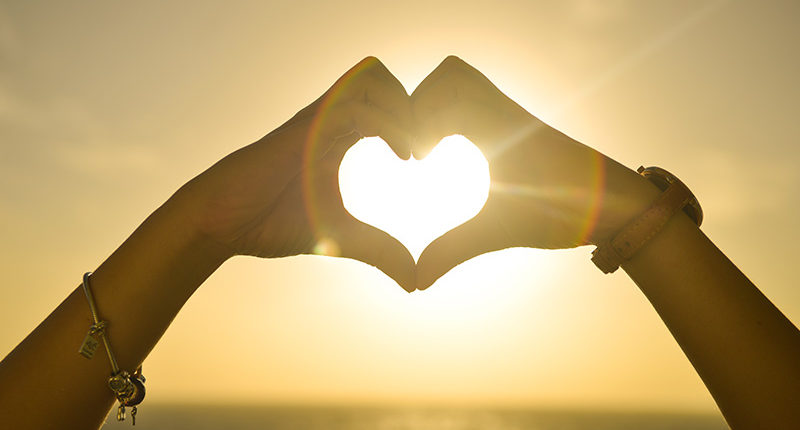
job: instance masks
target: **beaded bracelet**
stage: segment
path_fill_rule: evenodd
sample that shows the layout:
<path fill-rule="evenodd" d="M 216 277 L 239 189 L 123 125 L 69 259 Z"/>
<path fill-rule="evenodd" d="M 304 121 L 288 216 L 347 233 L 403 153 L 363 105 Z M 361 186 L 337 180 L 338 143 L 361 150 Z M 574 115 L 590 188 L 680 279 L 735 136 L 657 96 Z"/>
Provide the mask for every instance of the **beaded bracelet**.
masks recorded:
<path fill-rule="evenodd" d="M 120 370 L 105 331 L 107 323 L 99 318 L 89 283 L 90 271 L 83 275 L 82 286 L 88 301 L 94 323 L 91 326 L 78 352 L 87 359 L 92 358 L 99 345 L 99 341 L 103 342 L 111 365 L 112 371 L 108 384 L 119 403 L 117 414 L 117 421 L 124 421 L 126 414 L 126 407 L 132 407 L 131 411 L 132 425 L 135 425 L 137 410 L 137 405 L 141 403 L 145 395 L 144 379 L 141 364 L 132 375 L 126 371 Z"/>

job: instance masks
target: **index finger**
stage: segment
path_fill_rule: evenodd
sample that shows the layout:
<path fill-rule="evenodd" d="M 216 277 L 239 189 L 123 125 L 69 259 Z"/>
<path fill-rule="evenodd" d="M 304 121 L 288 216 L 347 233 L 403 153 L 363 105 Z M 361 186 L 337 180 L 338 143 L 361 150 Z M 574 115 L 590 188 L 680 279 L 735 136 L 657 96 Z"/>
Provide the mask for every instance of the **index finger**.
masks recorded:
<path fill-rule="evenodd" d="M 453 134 L 463 134 L 483 150 L 512 138 L 521 127 L 528 123 L 535 122 L 535 118 L 503 93 L 484 75 L 473 67 L 457 57 L 450 56 L 441 63 L 414 91 L 411 96 L 411 103 L 420 137 L 412 149 L 417 158 L 424 157 L 441 138 Z"/>
<path fill-rule="evenodd" d="M 407 138 L 393 140 L 393 136 L 383 136 L 394 152 L 402 159 L 409 159 L 411 152 L 411 143 L 414 133 L 414 123 L 410 99 L 405 89 L 398 79 L 376 57 L 367 57 L 345 73 L 329 90 L 326 94 L 325 106 L 335 110 L 338 105 L 351 105 L 350 110 L 365 111 L 373 111 L 385 117 L 391 117 L 392 123 L 397 124 L 395 128 L 404 130 Z M 353 104 L 363 105 L 359 108 L 353 109 Z M 365 134 L 366 137 L 374 134 Z"/>

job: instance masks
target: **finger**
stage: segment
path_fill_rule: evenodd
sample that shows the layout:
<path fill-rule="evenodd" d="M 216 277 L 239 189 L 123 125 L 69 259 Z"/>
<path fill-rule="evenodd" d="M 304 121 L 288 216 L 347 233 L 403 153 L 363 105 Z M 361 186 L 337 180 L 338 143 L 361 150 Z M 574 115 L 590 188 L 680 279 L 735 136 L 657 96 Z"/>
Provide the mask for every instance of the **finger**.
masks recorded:
<path fill-rule="evenodd" d="M 428 75 L 420 83 L 411 94 L 412 99 L 419 98 L 436 86 L 440 86 L 440 82 L 452 82 L 458 73 L 466 72 L 470 69 L 476 70 L 458 57 L 452 55 L 447 57 Z"/>
<path fill-rule="evenodd" d="M 416 158 L 425 157 L 442 137 L 456 133 L 465 135 L 478 145 L 493 145 L 498 141 L 514 134 L 521 124 L 529 122 L 536 119 L 504 94 L 485 76 L 476 69 L 457 57 L 450 56 L 415 89 L 411 96 L 412 109 L 417 123 L 418 137 L 412 150 Z"/>
<path fill-rule="evenodd" d="M 367 88 L 361 83 L 368 81 L 378 81 L 378 77 L 388 75 L 393 77 L 386 67 L 375 57 L 366 57 L 351 68 L 335 81 L 319 98 L 298 112 L 286 122 L 269 134 L 275 134 L 297 123 L 312 119 L 319 114 L 321 110 L 327 110 L 330 106 L 342 101 L 355 100 L 366 100 L 365 93 Z M 408 103 L 406 91 L 395 77 L 393 82 L 388 78 L 388 88 L 394 87 L 394 91 L 378 91 L 374 89 L 369 92 L 376 95 L 382 93 L 398 93 L 398 84 L 400 91 L 395 98 L 401 100 L 405 97 L 405 103 Z"/>
<path fill-rule="evenodd" d="M 404 139 L 387 142 L 396 155 L 402 159 L 407 160 L 411 155 L 411 145 L 414 139 L 415 131 L 415 125 L 409 97 L 399 80 L 385 68 L 380 68 L 375 73 L 373 78 L 365 85 L 363 97 L 364 104 L 372 110 L 385 113 L 392 117 L 394 121 L 403 132 Z"/>
<path fill-rule="evenodd" d="M 388 275 L 409 292 L 415 290 L 415 262 L 407 249 L 397 239 L 382 231 L 358 220 L 344 209 L 339 188 L 338 171 L 342 154 L 337 153 L 344 145 L 336 147 L 318 163 L 318 174 L 314 177 L 307 202 L 311 202 L 315 209 L 309 211 L 318 215 L 312 227 L 318 240 L 333 250 L 330 254 L 359 260 L 375 266 Z"/>
<path fill-rule="evenodd" d="M 356 94 L 362 99 L 396 115 L 400 116 L 411 125 L 410 97 L 402 83 L 383 64 L 376 60 L 375 65 L 371 68 L 369 73 L 364 74 L 363 79 L 356 88 L 359 92 Z"/>
<path fill-rule="evenodd" d="M 427 92 L 430 88 L 439 86 L 440 82 L 457 82 L 456 86 L 459 87 L 467 83 L 476 88 L 480 88 L 485 91 L 489 91 L 501 93 L 498 87 L 480 71 L 457 56 L 451 55 L 442 61 L 438 67 L 421 82 L 412 94 L 412 97 L 418 97 L 423 93 Z"/>
<path fill-rule="evenodd" d="M 487 213 L 482 213 L 474 218 L 448 232 L 435 240 L 423 251 L 417 263 L 416 288 L 423 290 L 429 287 L 439 278 L 456 266 L 474 257 L 484 253 L 507 248 L 512 246 L 508 235 L 503 229 L 496 218 Z"/>
<path fill-rule="evenodd" d="M 339 256 L 358 260 L 376 267 L 388 275 L 404 289 L 409 292 L 414 291 L 415 287 L 415 263 L 407 248 L 396 239 L 388 234 L 374 227 L 357 220 L 348 214 L 349 220 L 342 222 L 332 236 L 339 250 Z"/>
<path fill-rule="evenodd" d="M 482 79 L 475 81 L 474 69 L 457 57 L 449 56 L 432 72 L 423 81 L 413 92 L 411 98 L 412 111 L 414 115 L 418 132 L 418 138 L 411 149 L 417 159 L 424 158 L 443 137 L 454 134 L 468 135 L 467 128 L 477 120 L 484 120 L 496 113 L 484 108 L 476 113 L 464 108 L 475 102 L 478 108 L 481 104 L 480 94 L 486 91 L 480 87 L 488 82 L 479 72 L 475 71 Z M 474 141 L 475 137 L 466 136 Z"/>
<path fill-rule="evenodd" d="M 417 124 L 418 134 L 412 148 L 414 156 L 419 159 L 427 155 L 443 137 L 458 134 L 465 136 L 487 155 L 492 147 L 502 143 L 509 136 L 515 134 L 503 118 L 497 118 L 497 113 L 482 103 L 461 99 L 426 113 L 418 115 Z"/>
<path fill-rule="evenodd" d="M 329 105 L 360 103 L 372 109 L 384 112 L 393 117 L 395 122 L 402 128 L 406 130 L 406 134 L 413 135 L 414 122 L 409 97 L 405 89 L 398 79 L 375 57 L 367 57 L 350 70 L 328 91 Z M 387 142 L 394 152 L 402 159 L 407 159 L 411 156 L 410 140 Z"/>
<path fill-rule="evenodd" d="M 412 146 L 413 155 L 418 159 L 424 159 L 436 145 L 440 139 L 455 132 L 459 127 L 452 123 L 445 132 L 440 126 L 433 130 L 429 125 L 433 117 L 440 110 L 457 102 L 459 98 L 459 88 L 455 81 L 453 74 L 454 60 L 448 57 L 433 70 L 415 89 L 410 97 L 412 110 L 418 135 Z"/>
<path fill-rule="evenodd" d="M 356 141 L 343 138 L 354 134 L 359 138 L 364 137 L 379 136 L 387 143 L 400 158 L 409 159 L 411 151 L 411 143 L 415 137 L 405 124 L 395 115 L 378 108 L 373 105 L 369 105 L 356 101 L 351 101 L 335 107 L 330 114 L 322 116 L 322 130 L 321 135 L 326 142 L 337 146 L 348 145 L 344 148 L 337 148 L 336 151 L 342 154 Z M 321 145 L 314 145 L 321 150 L 328 151 L 331 146 Z"/>
<path fill-rule="evenodd" d="M 483 93 L 501 92 L 482 73 L 459 58 L 454 56 L 449 56 L 432 72 L 420 83 L 410 96 L 412 107 L 436 110 L 462 98 L 475 98 Z"/>

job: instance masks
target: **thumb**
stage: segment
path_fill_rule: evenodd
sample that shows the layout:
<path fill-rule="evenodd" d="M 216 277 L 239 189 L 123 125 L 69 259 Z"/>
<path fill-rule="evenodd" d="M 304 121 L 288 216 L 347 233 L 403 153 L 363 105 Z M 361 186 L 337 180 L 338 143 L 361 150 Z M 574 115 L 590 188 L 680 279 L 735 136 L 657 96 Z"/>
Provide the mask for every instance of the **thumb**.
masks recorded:
<path fill-rule="evenodd" d="M 481 254 L 506 248 L 511 245 L 508 235 L 501 226 L 497 218 L 486 212 L 481 212 L 474 218 L 446 233 L 429 244 L 421 254 L 416 267 L 416 288 L 422 290 L 426 289 L 440 277 L 461 263 Z"/>
<path fill-rule="evenodd" d="M 408 292 L 415 291 L 415 262 L 407 248 L 396 239 L 387 233 L 352 217 L 348 216 L 336 230 L 333 238 L 338 249 L 338 256 L 355 259 L 376 267 L 389 276 Z"/>

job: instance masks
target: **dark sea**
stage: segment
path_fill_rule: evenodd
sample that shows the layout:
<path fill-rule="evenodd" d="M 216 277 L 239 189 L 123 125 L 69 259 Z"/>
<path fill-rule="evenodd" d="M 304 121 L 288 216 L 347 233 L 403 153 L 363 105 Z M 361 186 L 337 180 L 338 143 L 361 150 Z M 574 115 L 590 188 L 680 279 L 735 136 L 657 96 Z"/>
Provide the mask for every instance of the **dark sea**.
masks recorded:
<path fill-rule="evenodd" d="M 462 430 L 529 430 L 628 429 L 649 430 L 674 429 L 719 430 L 728 428 L 721 416 L 693 414 L 554 411 L 450 408 L 429 408 L 329 407 L 200 406 L 145 405 L 140 408 L 134 430 L 209 430 L 213 429 L 238 430 L 272 429 L 279 430 Z M 130 416 L 122 423 L 116 421 L 114 408 L 103 430 L 131 429 Z"/>

